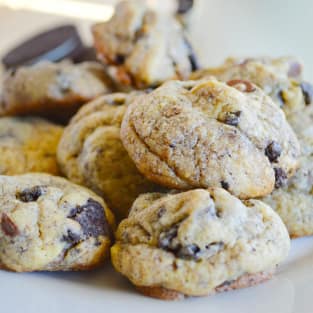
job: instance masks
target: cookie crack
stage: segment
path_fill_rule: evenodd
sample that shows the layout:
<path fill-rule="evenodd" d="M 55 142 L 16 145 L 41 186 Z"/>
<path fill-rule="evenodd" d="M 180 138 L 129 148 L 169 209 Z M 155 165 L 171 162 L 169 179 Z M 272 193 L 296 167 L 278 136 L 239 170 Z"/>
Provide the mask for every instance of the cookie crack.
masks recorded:
<path fill-rule="evenodd" d="M 155 157 L 168 168 L 169 171 L 173 173 L 174 176 L 180 180 L 182 181 L 180 182 L 193 186 L 192 182 L 188 181 L 189 180 L 185 178 L 180 175 L 175 168 L 173 168 L 167 164 L 166 160 L 164 159 L 149 146 L 139 134 L 136 129 L 133 123 L 130 123 L 130 127 L 134 133 L 137 138 L 141 143 L 148 151 L 150 153 Z M 158 173 L 154 173 L 152 174 L 156 174 Z"/>

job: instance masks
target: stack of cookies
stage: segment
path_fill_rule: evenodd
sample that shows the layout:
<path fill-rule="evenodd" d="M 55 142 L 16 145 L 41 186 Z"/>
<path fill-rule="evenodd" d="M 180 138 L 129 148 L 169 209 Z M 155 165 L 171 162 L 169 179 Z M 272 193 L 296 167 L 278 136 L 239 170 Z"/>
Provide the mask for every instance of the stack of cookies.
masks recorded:
<path fill-rule="evenodd" d="M 313 235 L 313 87 L 302 79 L 302 65 L 294 58 L 264 58 L 228 59 L 218 68 L 200 69 L 196 56 L 185 32 L 182 15 L 156 13 L 139 1 L 126 1 L 117 5 L 114 16 L 108 21 L 93 26 L 94 45 L 100 62 L 87 62 L 75 65 L 69 62 L 53 63 L 45 62 L 6 73 L 1 88 L 0 117 L 0 267 L 14 271 L 51 271 L 86 270 L 101 266 L 109 255 L 116 271 L 127 277 L 142 294 L 163 299 L 180 299 L 191 296 L 203 296 L 253 285 L 271 278 L 277 266 L 287 257 L 290 247 L 290 237 Z"/>

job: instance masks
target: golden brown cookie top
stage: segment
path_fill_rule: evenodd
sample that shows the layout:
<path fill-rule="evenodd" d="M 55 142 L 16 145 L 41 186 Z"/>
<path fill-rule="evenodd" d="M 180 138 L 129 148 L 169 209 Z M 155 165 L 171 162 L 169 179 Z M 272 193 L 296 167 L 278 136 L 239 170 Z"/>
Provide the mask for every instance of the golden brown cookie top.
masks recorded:
<path fill-rule="evenodd" d="M 230 80 L 239 79 L 250 81 L 262 89 L 268 95 L 289 115 L 302 110 L 313 101 L 313 87 L 308 83 L 303 81 L 302 73 L 303 69 L 301 62 L 293 57 L 286 57 L 274 58 L 265 57 L 261 58 L 228 58 L 221 66 L 214 68 L 209 68 L 192 73 L 190 79 L 200 79 L 213 76 L 225 82 Z"/>
<path fill-rule="evenodd" d="M 297 160 L 299 153 L 299 145 L 296 137 L 286 120 L 283 112 L 259 88 L 247 81 L 231 81 L 226 84 L 213 79 L 208 80 L 183 82 L 177 81 L 169 81 L 151 93 L 137 98 L 130 104 L 123 120 L 121 131 L 121 137 L 125 147 L 140 171 L 150 179 L 158 183 L 172 188 L 185 189 L 201 187 L 221 186 L 239 197 L 246 198 L 265 195 L 271 192 L 276 183 L 277 187 L 282 184 L 287 177 L 292 175 L 297 167 Z"/>
<path fill-rule="evenodd" d="M 45 172 L 56 175 L 59 173 L 56 158 L 56 152 L 59 141 L 63 132 L 63 127 L 57 125 L 40 118 L 32 117 L 2 117 L 0 120 L 0 174 L 5 175 L 11 175 L 22 174 L 30 172 Z"/>
<path fill-rule="evenodd" d="M 254 200 L 241 201 L 221 188 L 213 188 L 208 190 L 198 189 L 170 195 L 144 195 L 138 198 L 134 203 L 129 217 L 121 222 L 116 233 L 116 242 L 111 251 L 113 264 L 117 270 L 127 277 L 135 286 L 152 287 L 161 287 L 180 292 L 186 295 L 206 295 L 214 292 L 216 288 L 224 283 L 233 281 L 245 274 L 254 274 L 272 269 L 284 259 L 288 254 L 290 242 L 287 231 L 279 217 L 271 208 L 260 201 Z"/>
<path fill-rule="evenodd" d="M 104 197 L 110 207 L 119 219 L 126 217 L 133 202 L 139 194 L 156 190 L 157 186 L 140 174 L 132 160 L 129 157 L 120 139 L 120 126 L 128 104 L 134 98 L 141 93 L 136 92 L 128 94 L 119 93 L 102 96 L 86 105 L 73 117 L 69 126 L 65 128 L 58 150 L 58 160 L 63 173 L 71 180 L 77 183 L 87 186 Z"/>
<path fill-rule="evenodd" d="M 108 22 L 97 24 L 93 27 L 94 42 L 98 55 L 105 64 L 109 66 L 109 72 L 115 81 L 124 88 L 130 87 L 141 88 L 152 87 L 158 85 L 166 80 L 175 78 L 182 79 L 187 79 L 192 70 L 197 70 L 197 64 L 195 56 L 189 43 L 186 38 L 181 25 L 176 19 L 174 15 L 161 14 L 151 10 L 146 7 L 143 1 L 122 1 L 116 7 L 115 14 Z"/>
<path fill-rule="evenodd" d="M 112 229 L 114 225 L 114 217 L 107 207 L 103 200 L 92 192 L 80 186 L 74 184 L 62 178 L 45 174 L 36 174 L 35 173 L 17 176 L 0 176 L 0 208 L 0 263 L 4 264 L 7 268 L 15 271 L 70 270 L 83 270 L 99 265 L 108 254 Z"/>
<path fill-rule="evenodd" d="M 0 107 L 0 115 L 25 115 L 29 114 L 46 116 L 58 120 L 64 121 L 76 111 L 84 103 L 89 101 L 102 94 L 107 93 L 111 90 L 110 84 L 102 66 L 95 62 L 86 62 L 79 64 L 75 64 L 65 61 L 59 63 L 43 62 L 30 66 L 20 67 L 15 71 L 6 73 L 3 81 L 2 100 Z"/>

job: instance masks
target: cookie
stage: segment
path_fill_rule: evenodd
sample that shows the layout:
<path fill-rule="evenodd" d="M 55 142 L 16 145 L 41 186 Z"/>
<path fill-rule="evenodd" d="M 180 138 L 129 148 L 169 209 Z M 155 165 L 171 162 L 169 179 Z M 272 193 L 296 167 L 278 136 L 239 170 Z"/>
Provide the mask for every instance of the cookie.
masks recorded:
<path fill-rule="evenodd" d="M 136 97 L 137 93 L 126 94 L 120 93 L 109 95 L 105 95 L 82 107 L 80 111 L 74 116 L 69 126 L 66 127 L 58 148 L 58 160 L 63 173 L 71 180 L 79 184 L 87 186 L 105 198 L 109 206 L 114 212 L 118 219 L 124 218 L 128 215 L 128 211 L 132 204 L 139 194 L 155 190 L 161 187 L 158 187 L 141 175 L 132 161 L 129 157 L 120 139 L 120 126 L 126 109 L 129 102 Z"/>
<path fill-rule="evenodd" d="M 186 79 L 192 71 L 198 68 L 197 60 L 194 52 L 184 33 L 182 25 L 177 20 L 174 15 L 162 14 L 147 8 L 143 1 L 123 1 L 117 5 L 115 13 L 111 19 L 107 22 L 94 25 L 92 29 L 94 40 L 94 44 L 99 58 L 108 68 L 108 72 L 115 82 L 123 89 L 155 87 L 168 79 Z"/>
<path fill-rule="evenodd" d="M 2 117 L 0 120 L 0 175 L 15 175 L 30 172 L 45 172 L 56 175 L 59 173 L 56 157 L 57 146 L 63 131 L 62 127 L 40 118 L 32 117 Z"/>
<path fill-rule="evenodd" d="M 233 289 L 245 287 L 258 283 L 270 278 L 274 271 L 276 266 L 287 257 L 290 246 L 290 240 L 286 229 L 280 218 L 269 206 L 258 200 L 247 200 L 242 202 L 221 188 L 213 188 L 208 190 L 200 189 L 175 194 L 150 196 L 144 195 L 136 200 L 128 218 L 122 221 L 116 232 L 116 243 L 111 249 L 111 258 L 115 269 L 130 280 L 140 291 L 149 296 L 170 300 L 182 298 L 186 296 L 204 296 Z"/>
<path fill-rule="evenodd" d="M 228 58 L 220 67 L 204 69 L 191 74 L 191 79 L 201 79 L 213 76 L 220 80 L 225 81 L 240 79 L 250 81 L 258 86 L 278 104 L 288 116 L 289 115 L 299 112 L 312 102 L 313 96 L 313 89 L 312 85 L 304 81 L 302 77 L 302 64 L 296 59 L 292 57 L 270 58 Z"/>
<path fill-rule="evenodd" d="M 199 81 L 169 81 L 149 94 L 143 95 L 139 97 L 129 105 L 122 123 L 121 132 L 121 137 L 126 149 L 140 171 L 149 179 L 167 187 L 178 189 L 187 189 L 201 187 L 222 187 L 241 198 L 250 198 L 268 194 L 273 190 L 274 186 L 279 187 L 284 184 L 288 177 L 292 176 L 298 165 L 299 144 L 295 135 L 286 120 L 283 112 L 259 88 L 247 81 L 230 81 L 226 84 L 213 79 Z"/>
<path fill-rule="evenodd" d="M 102 199 L 89 190 L 73 184 L 62 178 L 45 174 L 28 174 L 17 176 L 0 176 L 0 248 L 0 267 L 19 272 L 85 270 L 93 268 L 101 264 L 107 256 L 111 240 L 111 229 L 114 223 L 113 216 Z"/>
<path fill-rule="evenodd" d="M 301 148 L 301 156 L 299 160 L 299 169 L 293 177 L 288 182 L 287 186 L 281 189 L 274 191 L 271 195 L 266 197 L 262 200 L 269 204 L 280 215 L 286 226 L 291 237 L 300 237 L 313 235 L 313 106 L 311 105 L 301 112 L 289 117 L 289 122 L 295 130 L 300 142 Z"/>
<path fill-rule="evenodd" d="M 6 74 L 3 81 L 2 100 L 0 103 L 0 116 L 15 115 L 38 115 L 62 122 L 66 122 L 78 109 L 83 104 L 102 94 L 110 92 L 110 87 L 103 68 L 101 65 L 95 62 L 86 62 L 75 65 L 69 62 L 52 63 L 48 62 L 43 62 L 27 67 L 20 67 L 15 71 L 11 71 Z"/>

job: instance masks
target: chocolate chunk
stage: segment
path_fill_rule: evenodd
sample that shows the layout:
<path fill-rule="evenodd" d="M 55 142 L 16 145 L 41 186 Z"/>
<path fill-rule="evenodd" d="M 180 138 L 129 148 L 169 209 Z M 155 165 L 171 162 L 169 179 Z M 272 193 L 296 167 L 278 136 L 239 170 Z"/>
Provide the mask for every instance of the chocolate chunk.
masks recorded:
<path fill-rule="evenodd" d="M 223 118 L 223 122 L 229 125 L 234 126 L 238 126 L 241 113 L 241 111 L 237 111 L 233 112 L 226 112 L 226 113 Z"/>
<path fill-rule="evenodd" d="M 123 64 L 125 61 L 125 56 L 121 54 L 117 54 L 115 58 L 115 63 L 119 65 Z"/>
<path fill-rule="evenodd" d="M 313 87 L 310 83 L 306 82 L 302 82 L 300 85 L 304 98 L 305 103 L 306 105 L 310 105 L 312 103 L 313 95 Z"/>
<path fill-rule="evenodd" d="M 221 181 L 221 185 L 223 189 L 224 188 L 226 190 L 230 189 L 229 188 L 229 184 L 225 181 Z"/>
<path fill-rule="evenodd" d="M 214 255 L 220 250 L 224 247 L 224 243 L 220 242 L 214 242 L 206 246 L 204 250 L 201 250 L 199 246 L 195 244 L 189 244 L 184 246 L 177 241 L 177 235 L 179 224 L 177 224 L 168 230 L 160 234 L 159 242 L 158 243 L 158 247 L 164 250 L 172 253 L 178 258 L 197 261 L 197 260 L 205 258 L 209 258 Z"/>
<path fill-rule="evenodd" d="M 7 236 L 14 237 L 18 235 L 19 233 L 17 226 L 14 223 L 6 213 L 3 213 L 2 215 L 1 222 L 1 226 L 3 233 Z"/>
<path fill-rule="evenodd" d="M 193 6 L 194 1 L 192 0 L 178 0 L 177 14 L 184 14 L 191 10 Z"/>
<path fill-rule="evenodd" d="M 277 94 L 277 98 L 280 102 L 280 107 L 281 107 L 285 104 L 284 93 L 281 89 Z"/>
<path fill-rule="evenodd" d="M 287 175 L 283 169 L 279 168 L 274 168 L 275 176 L 275 188 L 279 188 L 285 185 L 287 181 Z"/>
<path fill-rule="evenodd" d="M 277 161 L 281 154 L 282 150 L 281 146 L 278 142 L 274 141 L 273 141 L 266 147 L 265 152 L 265 154 L 268 158 L 270 162 L 277 162 Z"/>
<path fill-rule="evenodd" d="M 23 202 L 30 202 L 37 201 L 38 198 L 45 192 L 46 188 L 46 186 L 35 186 L 31 188 L 27 188 L 22 191 L 17 193 L 16 195 L 17 199 Z"/>
<path fill-rule="evenodd" d="M 66 235 L 63 236 L 62 239 L 64 241 L 71 244 L 72 245 L 74 245 L 78 243 L 81 239 L 79 235 L 74 233 L 70 230 L 68 230 Z"/>
<path fill-rule="evenodd" d="M 193 53 L 188 56 L 190 64 L 191 64 L 191 70 L 194 71 L 195 71 L 199 69 L 199 65 L 196 57 L 194 53 Z"/>
<path fill-rule="evenodd" d="M 226 287 L 230 285 L 235 281 L 233 280 L 227 280 L 225 281 L 216 288 L 221 288 Z"/>
<path fill-rule="evenodd" d="M 176 253 L 176 256 L 179 258 L 186 259 L 190 259 L 197 260 L 199 257 L 200 248 L 196 245 L 194 244 L 190 244 L 185 246 L 180 247 Z"/>
<path fill-rule="evenodd" d="M 163 207 L 159 208 L 159 209 L 157 213 L 158 218 L 160 218 L 166 213 L 166 209 Z"/>
<path fill-rule="evenodd" d="M 108 223 L 105 214 L 104 209 L 99 202 L 89 198 L 85 205 L 76 207 L 77 208 L 72 209 L 68 217 L 78 222 L 81 226 L 84 234 L 87 238 L 91 237 L 106 236 L 110 236 L 110 231 Z"/>
<path fill-rule="evenodd" d="M 252 92 L 256 90 L 255 86 L 250 82 L 245 80 L 235 79 L 227 82 L 227 86 L 228 85 L 237 89 L 242 92 L 248 92 L 246 93 Z"/>
<path fill-rule="evenodd" d="M 175 244 L 173 244 L 173 240 L 177 237 L 177 233 L 179 225 L 180 224 L 177 224 L 173 226 L 173 227 L 166 231 L 161 233 L 160 236 L 158 244 L 159 247 L 165 250 L 170 251 L 176 250 L 176 248 L 177 248 Z"/>
<path fill-rule="evenodd" d="M 188 39 L 185 38 L 185 43 L 189 51 L 189 55 L 188 56 L 191 67 L 191 70 L 194 71 L 198 70 L 200 67 L 197 58 L 193 49 Z"/>

